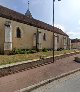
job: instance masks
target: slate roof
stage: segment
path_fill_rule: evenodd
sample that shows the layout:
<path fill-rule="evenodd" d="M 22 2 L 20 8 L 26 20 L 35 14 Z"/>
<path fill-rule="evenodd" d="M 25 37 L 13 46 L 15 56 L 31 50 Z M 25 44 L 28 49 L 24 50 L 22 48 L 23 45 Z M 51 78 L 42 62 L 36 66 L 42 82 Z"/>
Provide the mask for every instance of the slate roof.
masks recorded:
<path fill-rule="evenodd" d="M 12 20 L 22 23 L 30 25 L 36 27 L 50 31 L 52 31 L 53 33 L 53 26 L 50 25 L 41 21 L 37 20 L 33 18 L 29 18 L 23 14 L 20 13 L 13 10 L 7 8 L 0 5 L 0 17 L 6 18 Z M 55 27 L 54 27 L 54 32 L 62 35 L 67 36 L 69 36 L 65 33 L 60 29 Z"/>

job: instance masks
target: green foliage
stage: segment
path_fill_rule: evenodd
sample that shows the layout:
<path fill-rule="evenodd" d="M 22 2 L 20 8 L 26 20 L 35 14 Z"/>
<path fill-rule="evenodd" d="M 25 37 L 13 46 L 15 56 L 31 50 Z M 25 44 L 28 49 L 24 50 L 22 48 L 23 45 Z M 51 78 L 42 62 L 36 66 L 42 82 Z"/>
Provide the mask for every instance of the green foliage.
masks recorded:
<path fill-rule="evenodd" d="M 42 49 L 43 52 L 47 52 L 48 50 L 45 48 Z"/>
<path fill-rule="evenodd" d="M 58 48 L 57 51 L 61 51 L 65 49 L 63 48 Z"/>
<path fill-rule="evenodd" d="M 46 50 L 50 51 L 54 51 L 53 50 L 52 48 L 50 48 Z"/>
<path fill-rule="evenodd" d="M 38 51 L 31 49 L 16 49 L 14 48 L 10 53 L 10 55 L 21 54 L 27 54 L 36 53 Z"/>
<path fill-rule="evenodd" d="M 5 52 L 0 49 L 0 55 L 3 55 L 4 53 Z"/>

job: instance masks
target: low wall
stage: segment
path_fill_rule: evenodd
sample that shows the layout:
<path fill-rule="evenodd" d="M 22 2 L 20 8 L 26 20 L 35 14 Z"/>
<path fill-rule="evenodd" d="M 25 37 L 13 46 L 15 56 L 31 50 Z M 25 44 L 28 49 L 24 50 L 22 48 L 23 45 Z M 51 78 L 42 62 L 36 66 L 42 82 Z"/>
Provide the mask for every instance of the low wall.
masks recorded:
<path fill-rule="evenodd" d="M 35 60 L 28 62 L 27 61 L 25 62 L 20 63 L 11 65 L 7 65 L 9 66 L 5 65 L 4 67 L 0 67 L 0 77 L 6 76 L 10 74 L 11 74 L 22 71 L 28 69 L 30 69 L 42 66 L 48 64 L 53 63 L 53 57 L 49 57 L 47 58 L 43 58 L 39 60 Z M 79 54 L 80 52 L 76 52 L 74 53 L 70 53 L 63 55 L 59 55 L 54 58 L 55 61 L 59 59 L 60 59 L 71 56 L 77 54 Z"/>

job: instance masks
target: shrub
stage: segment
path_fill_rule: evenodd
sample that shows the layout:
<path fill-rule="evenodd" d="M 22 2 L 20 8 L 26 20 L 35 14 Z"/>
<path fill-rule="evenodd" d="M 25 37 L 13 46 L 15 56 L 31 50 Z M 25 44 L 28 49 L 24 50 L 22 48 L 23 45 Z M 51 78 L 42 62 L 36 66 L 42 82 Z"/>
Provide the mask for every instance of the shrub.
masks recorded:
<path fill-rule="evenodd" d="M 9 55 L 20 54 L 25 54 L 36 53 L 37 51 L 33 49 L 16 49 L 14 48 L 9 54 Z"/>
<path fill-rule="evenodd" d="M 57 51 L 61 51 L 65 49 L 63 48 L 58 48 Z"/>
<path fill-rule="evenodd" d="M 44 52 L 46 52 L 49 51 L 45 48 L 41 50 Z"/>
<path fill-rule="evenodd" d="M 38 51 L 34 50 L 29 50 L 25 52 L 28 54 L 33 53 L 35 53 Z"/>
<path fill-rule="evenodd" d="M 34 50 L 31 50 L 31 53 L 36 53 L 38 51 Z"/>
<path fill-rule="evenodd" d="M 3 55 L 4 53 L 4 51 L 0 49 L 0 54 Z"/>
<path fill-rule="evenodd" d="M 54 49 L 49 48 L 51 49 L 47 49 L 48 51 L 52 51 Z"/>
<path fill-rule="evenodd" d="M 15 48 L 8 54 L 12 55 L 19 54 L 25 54 L 25 51 L 20 49 L 15 49 Z"/>
<path fill-rule="evenodd" d="M 60 51 L 60 48 L 58 48 L 57 51 Z"/>
<path fill-rule="evenodd" d="M 9 55 L 15 55 L 15 54 L 12 50 L 11 52 L 10 50 Z"/>

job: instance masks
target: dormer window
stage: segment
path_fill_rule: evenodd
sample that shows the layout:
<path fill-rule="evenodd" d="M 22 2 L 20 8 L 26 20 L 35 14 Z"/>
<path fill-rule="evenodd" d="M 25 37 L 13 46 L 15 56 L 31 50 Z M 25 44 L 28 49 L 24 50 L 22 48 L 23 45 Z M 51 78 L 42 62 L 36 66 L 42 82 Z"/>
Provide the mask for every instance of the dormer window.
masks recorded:
<path fill-rule="evenodd" d="M 21 38 L 21 31 L 19 27 L 18 27 L 16 31 L 16 34 L 17 38 Z"/>

